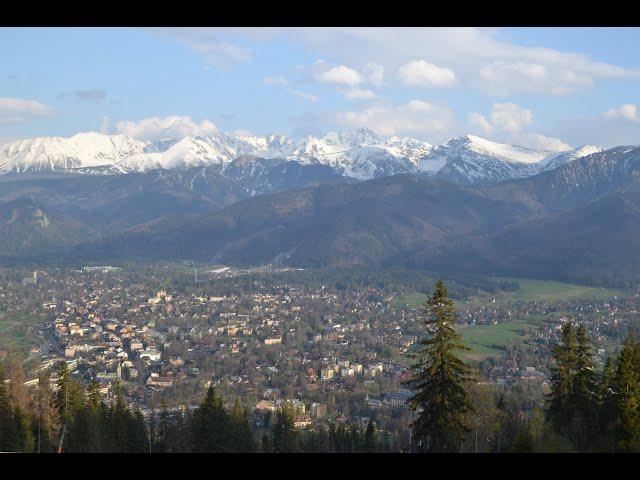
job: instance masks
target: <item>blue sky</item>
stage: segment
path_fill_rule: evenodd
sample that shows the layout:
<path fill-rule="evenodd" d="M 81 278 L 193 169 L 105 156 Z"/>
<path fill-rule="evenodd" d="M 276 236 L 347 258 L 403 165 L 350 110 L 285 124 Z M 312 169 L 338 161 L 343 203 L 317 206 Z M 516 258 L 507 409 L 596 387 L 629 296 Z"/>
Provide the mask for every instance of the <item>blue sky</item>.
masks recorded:
<path fill-rule="evenodd" d="M 148 139 L 174 128 L 177 134 L 206 134 L 216 130 L 244 134 L 320 134 L 343 128 L 368 127 L 384 135 L 408 135 L 437 144 L 451 137 L 470 133 L 495 140 L 542 148 L 559 148 L 587 143 L 605 146 L 640 143 L 640 28 L 513 28 L 485 29 L 421 28 L 330 28 L 144 29 L 122 28 L 0 28 L 0 143 L 33 136 L 69 136 L 82 131 L 122 133 Z"/>

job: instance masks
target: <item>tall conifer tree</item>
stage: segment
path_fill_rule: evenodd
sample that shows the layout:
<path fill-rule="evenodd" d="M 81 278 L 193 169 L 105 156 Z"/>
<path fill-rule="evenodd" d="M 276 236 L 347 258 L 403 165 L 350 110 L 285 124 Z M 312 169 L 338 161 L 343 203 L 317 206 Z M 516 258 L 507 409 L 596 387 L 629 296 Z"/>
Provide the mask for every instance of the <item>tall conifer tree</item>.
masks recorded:
<path fill-rule="evenodd" d="M 465 433 L 469 430 L 468 419 L 473 407 L 469 390 L 472 374 L 470 369 L 460 357 L 460 353 L 470 350 L 463 343 L 455 328 L 454 303 L 448 296 L 444 283 L 438 280 L 433 294 L 426 302 L 423 308 L 424 320 L 429 336 L 420 342 L 421 348 L 414 356 L 416 361 L 412 368 L 414 374 L 408 383 L 415 393 L 408 403 L 419 413 L 413 424 L 413 436 L 419 450 L 433 452 L 459 452 L 463 445 Z"/>
<path fill-rule="evenodd" d="M 574 411 L 574 387 L 577 350 L 574 322 L 570 321 L 563 324 L 561 328 L 561 343 L 554 348 L 553 355 L 556 365 L 552 368 L 551 383 L 551 391 L 548 399 L 549 403 L 547 415 L 555 431 L 568 437 Z"/>

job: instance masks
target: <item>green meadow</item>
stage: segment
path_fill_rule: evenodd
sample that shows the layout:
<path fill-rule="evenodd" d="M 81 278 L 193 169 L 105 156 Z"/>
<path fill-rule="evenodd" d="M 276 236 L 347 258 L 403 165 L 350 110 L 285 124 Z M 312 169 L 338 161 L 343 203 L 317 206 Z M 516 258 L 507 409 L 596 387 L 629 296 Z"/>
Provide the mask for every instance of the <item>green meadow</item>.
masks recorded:
<path fill-rule="evenodd" d="M 516 301 L 547 301 L 551 302 L 575 299 L 607 299 L 616 296 L 624 296 L 627 292 L 616 289 L 593 287 L 560 282 L 530 279 L 497 277 L 493 280 L 504 281 L 517 281 L 520 287 L 516 292 L 500 292 L 496 294 L 486 293 L 469 299 L 466 306 L 481 305 L 491 302 L 502 303 Z M 535 330 L 544 319 L 529 317 L 524 320 L 516 320 L 499 324 L 467 326 L 461 328 L 460 332 L 465 342 L 472 350 L 467 356 L 470 360 L 479 360 L 503 355 L 508 346 L 521 344 L 525 340 L 527 331 Z M 398 308 L 415 308 L 421 305 L 427 298 L 425 294 L 411 293 L 397 298 L 394 305 Z M 462 306 L 458 300 L 457 305 Z"/>
<path fill-rule="evenodd" d="M 532 320 L 518 320 L 514 321 L 496 324 L 465 326 L 459 329 L 464 342 L 473 350 L 467 354 L 467 358 L 474 360 L 481 360 L 490 357 L 498 357 L 503 355 L 509 345 L 521 344 L 526 337 L 525 334 L 528 331 L 534 331 L 538 328 L 539 322 Z"/>
<path fill-rule="evenodd" d="M 579 285 L 553 281 L 543 280 L 511 278 L 499 277 L 494 280 L 513 281 L 517 281 L 521 288 L 515 292 L 502 292 L 497 296 L 502 300 L 541 300 L 554 301 L 567 299 L 588 298 L 603 299 L 610 298 L 614 296 L 620 296 L 626 294 L 623 290 Z"/>
<path fill-rule="evenodd" d="M 41 321 L 36 317 L 14 313 L 0 313 L 0 348 L 24 349 L 32 345 L 34 338 L 35 328 Z"/>

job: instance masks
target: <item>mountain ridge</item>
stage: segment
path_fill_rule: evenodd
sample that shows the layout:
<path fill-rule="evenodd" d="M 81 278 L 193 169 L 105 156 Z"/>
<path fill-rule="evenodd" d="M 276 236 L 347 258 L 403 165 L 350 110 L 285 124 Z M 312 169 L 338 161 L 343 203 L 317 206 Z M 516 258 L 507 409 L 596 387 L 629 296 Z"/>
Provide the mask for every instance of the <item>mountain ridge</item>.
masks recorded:
<path fill-rule="evenodd" d="M 220 166 L 224 168 L 237 158 L 251 156 L 258 158 L 295 161 L 304 165 L 326 165 L 339 175 L 360 180 L 365 180 L 402 173 L 419 173 L 439 176 L 462 184 L 493 183 L 533 175 L 548 167 L 548 160 L 565 153 L 564 164 L 596 150 L 575 149 L 570 151 L 540 150 L 494 142 L 471 135 L 453 138 L 441 145 L 434 146 L 427 142 L 409 137 L 383 137 L 366 128 L 329 133 L 321 137 L 288 137 L 283 135 L 245 136 L 217 133 L 202 137 L 189 136 L 152 142 L 139 140 L 123 135 L 107 135 L 94 132 L 79 133 L 71 137 L 41 137 L 14 142 L 6 145 L 0 150 L 0 173 L 29 173 L 50 171 L 72 171 L 89 174 L 122 174 L 160 169 L 171 170 L 184 170 L 197 167 Z"/>
<path fill-rule="evenodd" d="M 87 260 L 123 259 L 134 258 L 151 261 L 161 259 L 193 259 L 245 266 L 275 263 L 307 268 L 400 265 L 436 271 L 467 271 L 479 274 L 528 275 L 538 278 L 584 280 L 595 283 L 618 281 L 640 281 L 640 263 L 624 260 L 627 255 L 624 245 L 640 238 L 640 148 L 621 147 L 608 151 L 596 153 L 534 176 L 491 186 L 460 185 L 438 177 L 422 178 L 413 174 L 402 174 L 349 184 L 322 185 L 250 198 L 196 218 L 166 219 L 146 228 L 127 231 L 108 239 L 82 244 L 72 255 Z M 607 250 L 610 246 L 615 262 L 607 263 Z"/>

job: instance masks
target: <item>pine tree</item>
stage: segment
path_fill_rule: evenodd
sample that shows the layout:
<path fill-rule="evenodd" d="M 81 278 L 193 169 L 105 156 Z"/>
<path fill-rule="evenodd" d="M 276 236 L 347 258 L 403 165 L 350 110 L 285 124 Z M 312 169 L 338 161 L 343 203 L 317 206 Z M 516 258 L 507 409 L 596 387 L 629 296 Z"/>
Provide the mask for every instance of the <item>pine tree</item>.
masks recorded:
<path fill-rule="evenodd" d="M 56 447 L 56 439 L 58 438 L 60 426 L 58 413 L 55 403 L 55 395 L 50 386 L 50 374 L 46 371 L 40 375 L 34 408 L 34 435 L 36 438 L 36 452 L 54 452 Z"/>
<path fill-rule="evenodd" d="M 561 332 L 561 344 L 554 347 L 553 354 L 556 366 L 552 368 L 551 383 L 551 390 L 549 397 L 548 418 L 555 431 L 562 435 L 568 436 L 574 413 L 574 387 L 577 350 L 574 323 L 570 321 L 562 325 Z"/>
<path fill-rule="evenodd" d="M 463 445 L 465 433 L 469 431 L 468 416 L 474 410 L 469 391 L 469 386 L 472 379 L 471 370 L 460 357 L 458 353 L 470 350 L 463 343 L 455 328 L 454 306 L 442 281 L 438 281 L 433 294 L 426 302 L 423 308 L 426 326 L 430 336 L 420 342 L 421 348 L 414 356 L 416 361 L 412 368 L 414 375 L 407 384 L 416 392 L 408 403 L 419 413 L 413 424 L 414 438 L 420 450 L 431 452 L 459 452 Z"/>
<path fill-rule="evenodd" d="M 32 452 L 34 447 L 34 439 L 29 422 L 29 417 L 26 411 L 19 406 L 12 405 L 9 397 L 9 393 L 0 371 L 0 450 L 7 452 Z"/>
<path fill-rule="evenodd" d="M 636 339 L 634 334 L 630 334 L 625 341 L 618 358 L 616 377 L 616 405 L 618 419 L 617 438 L 617 448 L 626 452 L 640 452 L 640 345 Z"/>
<path fill-rule="evenodd" d="M 149 443 L 150 441 L 148 432 L 144 418 L 140 410 L 136 404 L 132 411 L 127 409 L 127 427 L 128 451 L 138 453 L 149 452 Z"/>
<path fill-rule="evenodd" d="M 222 400 L 216 396 L 214 388 L 210 386 L 203 400 L 191 420 L 193 436 L 193 449 L 197 452 L 223 452 L 228 450 L 228 441 L 229 435 L 228 426 L 230 422 L 222 404 Z"/>
<path fill-rule="evenodd" d="M 113 387 L 113 391 L 115 398 L 115 402 L 110 406 L 108 415 L 109 433 L 109 449 L 113 452 L 121 453 L 129 451 L 129 444 L 128 431 L 129 427 L 127 415 L 127 409 L 122 394 L 120 385 L 117 382 Z"/>
<path fill-rule="evenodd" d="M 295 415 L 293 408 L 286 406 L 278 410 L 272 430 L 272 448 L 274 453 L 290 453 L 298 451 L 298 436 L 294 425 Z"/>
<path fill-rule="evenodd" d="M 597 423 L 598 427 L 597 443 L 600 449 L 607 451 L 614 450 L 614 431 L 617 413 L 615 390 L 616 372 L 613 357 L 608 357 L 598 384 L 598 402 L 599 406 Z"/>
<path fill-rule="evenodd" d="M 101 399 L 99 383 L 94 379 L 92 379 L 87 389 L 87 398 L 83 413 L 86 419 L 87 428 L 86 447 L 86 452 L 100 452 L 104 450 L 105 446 L 105 438 L 106 434 L 105 429 L 105 406 Z"/>
<path fill-rule="evenodd" d="M 162 397 L 161 404 L 161 409 L 159 417 L 158 428 L 158 440 L 157 451 L 162 452 L 170 452 L 168 439 L 169 435 L 170 424 L 169 419 L 168 404 L 166 399 Z"/>
<path fill-rule="evenodd" d="M 14 426 L 13 433 L 13 437 L 12 441 L 14 450 L 18 452 L 30 453 L 34 451 L 35 439 L 31 427 L 31 422 L 29 412 L 17 405 L 13 410 L 13 422 Z"/>
<path fill-rule="evenodd" d="M 10 443 L 10 439 L 12 435 L 12 422 L 10 405 L 9 403 L 7 389 L 4 379 L 4 368 L 0 363 L 0 451 L 12 451 L 13 447 Z"/>
<path fill-rule="evenodd" d="M 592 442 L 598 412 L 597 395 L 597 386 L 592 349 L 585 324 L 580 324 L 576 331 L 575 378 L 573 384 L 573 402 L 572 439 L 579 451 L 587 450 Z"/>
<path fill-rule="evenodd" d="M 530 430 L 528 427 L 526 427 L 519 430 L 511 447 L 511 452 L 516 453 L 532 453 L 534 449 L 534 440 Z"/>
<path fill-rule="evenodd" d="M 364 451 L 370 453 L 375 452 L 377 445 L 377 436 L 375 426 L 372 420 L 370 419 L 367 426 L 365 433 L 364 444 Z"/>
<path fill-rule="evenodd" d="M 269 437 L 266 433 L 262 435 L 261 444 L 261 451 L 264 453 L 272 453 L 272 445 Z"/>
<path fill-rule="evenodd" d="M 254 446 L 253 435 L 245 409 L 238 398 L 233 407 L 231 413 L 231 427 L 232 431 L 231 448 L 233 452 L 250 452 L 254 450 Z"/>
<path fill-rule="evenodd" d="M 32 407 L 30 398 L 24 386 L 25 376 L 21 358 L 16 354 L 12 352 L 7 359 L 7 370 L 9 374 L 9 380 L 2 394 L 5 399 L 1 401 L 5 404 L 2 408 L 7 410 L 3 415 L 7 415 L 7 425 L 5 433 L 6 437 L 6 443 L 9 451 L 22 452 L 33 452 L 35 447 L 35 440 L 32 429 Z M 3 381 L 3 387 L 5 387 L 4 380 Z"/>
<path fill-rule="evenodd" d="M 62 423 L 68 425 L 70 422 L 69 395 L 69 384 L 70 382 L 68 368 L 66 362 L 62 361 L 59 365 L 58 371 L 57 392 L 56 404 L 58 409 Z"/>

